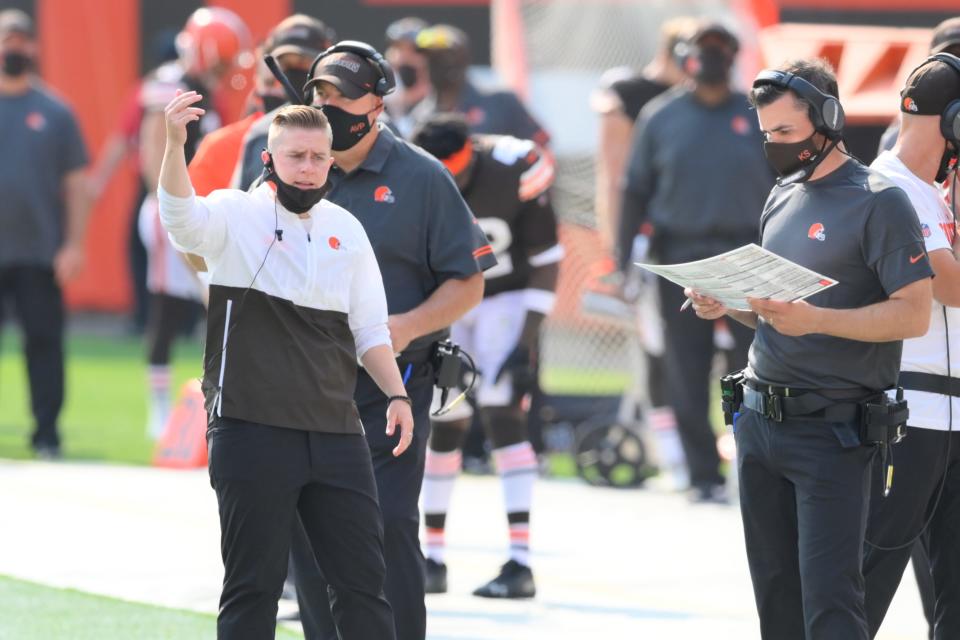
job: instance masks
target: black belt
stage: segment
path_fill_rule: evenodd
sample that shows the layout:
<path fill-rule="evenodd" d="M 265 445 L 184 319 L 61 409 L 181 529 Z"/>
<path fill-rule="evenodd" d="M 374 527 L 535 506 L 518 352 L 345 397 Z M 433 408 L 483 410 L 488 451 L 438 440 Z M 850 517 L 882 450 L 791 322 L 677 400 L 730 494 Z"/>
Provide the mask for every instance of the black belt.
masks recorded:
<path fill-rule="evenodd" d="M 422 347 L 404 350 L 396 360 L 401 376 L 406 377 L 408 382 L 407 370 L 410 366 L 410 376 L 412 376 L 420 371 L 420 368 L 431 363 L 436 346 L 436 342 Z M 358 374 L 369 376 L 369 374 L 363 366 L 358 365 Z"/>
<path fill-rule="evenodd" d="M 826 389 L 818 389 L 778 386 L 761 383 L 754 380 L 746 379 L 743 383 L 750 388 L 769 395 L 775 395 L 787 397 L 798 397 L 805 394 L 811 393 L 840 402 L 857 401 L 876 395 L 876 393 L 864 388 Z"/>
<path fill-rule="evenodd" d="M 417 366 L 430 362 L 432 360 L 436 347 L 436 343 L 431 343 L 426 345 L 417 347 L 413 349 L 409 348 L 403 351 L 397 359 L 398 366 L 401 368 L 401 373 L 403 373 L 403 367 L 409 364 Z"/>
<path fill-rule="evenodd" d="M 830 422 L 855 422 L 860 419 L 862 396 L 851 402 L 854 398 L 840 399 L 827 397 L 811 390 L 800 390 L 761 384 L 748 380 L 743 387 L 743 405 L 772 420 L 779 422 L 785 418 L 796 417 L 811 420 Z"/>
<path fill-rule="evenodd" d="M 902 371 L 899 375 L 899 380 L 898 384 L 906 390 L 919 391 L 933 393 L 946 396 L 960 397 L 960 379 L 942 375 L 919 372 L 907 371 Z"/>

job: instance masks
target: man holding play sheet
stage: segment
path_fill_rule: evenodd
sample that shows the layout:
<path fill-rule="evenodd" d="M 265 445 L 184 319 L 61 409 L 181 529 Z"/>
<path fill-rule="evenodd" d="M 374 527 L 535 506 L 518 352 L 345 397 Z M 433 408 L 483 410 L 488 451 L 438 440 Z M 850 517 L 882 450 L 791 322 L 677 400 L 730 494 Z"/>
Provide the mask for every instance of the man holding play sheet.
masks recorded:
<path fill-rule="evenodd" d="M 725 408 L 733 417 L 746 544 L 763 639 L 867 640 L 861 562 L 870 492 L 890 489 L 871 485 L 871 465 L 878 451 L 883 463 L 888 444 L 901 432 L 906 419 L 905 404 L 883 393 L 896 385 L 903 339 L 925 334 L 931 316 L 931 272 L 916 214 L 903 191 L 847 155 L 842 145 L 843 113 L 832 68 L 820 60 L 802 60 L 759 73 L 750 95 L 765 137 L 764 152 L 781 178 L 768 197 L 759 226 L 762 247 L 840 283 L 812 296 L 809 303 L 748 299 L 750 310 L 735 310 L 687 289 L 697 316 L 711 321 L 725 314 L 757 330 L 742 377 L 724 379 Z"/>

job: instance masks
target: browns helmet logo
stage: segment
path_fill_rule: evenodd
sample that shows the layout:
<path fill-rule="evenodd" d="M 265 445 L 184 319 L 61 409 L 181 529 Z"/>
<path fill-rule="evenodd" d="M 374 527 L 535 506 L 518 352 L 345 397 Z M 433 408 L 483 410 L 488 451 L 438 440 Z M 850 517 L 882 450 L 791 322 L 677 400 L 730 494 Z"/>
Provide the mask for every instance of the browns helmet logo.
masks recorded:
<path fill-rule="evenodd" d="M 743 115 L 736 115 L 731 121 L 731 127 L 733 131 L 739 135 L 745 135 L 749 133 L 750 129 L 749 121 Z"/>
<path fill-rule="evenodd" d="M 465 115 L 469 125 L 473 126 L 477 126 L 483 123 L 486 119 L 486 112 L 480 107 L 475 106 L 469 109 Z"/>
<path fill-rule="evenodd" d="M 336 236 L 332 236 L 328 238 L 328 243 L 331 248 L 335 250 L 339 250 L 341 246 L 340 240 Z"/>
<path fill-rule="evenodd" d="M 904 110 L 911 113 L 915 113 L 919 110 L 918 106 L 914 100 L 910 97 L 904 97 L 902 105 Z"/>
<path fill-rule="evenodd" d="M 390 188 L 385 185 L 377 187 L 374 193 L 374 199 L 376 202 L 393 203 L 395 202 L 395 198 Z"/>
<path fill-rule="evenodd" d="M 808 233 L 808 238 L 817 240 L 821 242 L 825 241 L 825 226 L 821 223 L 815 223 L 809 228 Z"/>
<path fill-rule="evenodd" d="M 35 131 L 42 131 L 46 126 L 46 120 L 42 113 L 35 111 L 28 114 L 25 120 L 26 123 L 29 128 Z"/>

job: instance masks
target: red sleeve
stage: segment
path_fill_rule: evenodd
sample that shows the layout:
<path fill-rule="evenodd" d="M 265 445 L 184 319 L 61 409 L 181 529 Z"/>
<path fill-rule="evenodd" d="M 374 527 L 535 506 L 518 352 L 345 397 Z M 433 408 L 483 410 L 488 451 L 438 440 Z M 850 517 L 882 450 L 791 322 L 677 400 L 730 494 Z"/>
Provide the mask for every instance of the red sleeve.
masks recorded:
<path fill-rule="evenodd" d="M 206 196 L 214 190 L 228 188 L 239 158 L 246 133 L 252 125 L 263 114 L 257 113 L 242 120 L 213 132 L 202 139 L 195 154 L 188 167 L 191 182 L 198 196 Z"/>
<path fill-rule="evenodd" d="M 128 96 L 119 117 L 118 130 L 124 138 L 130 141 L 134 140 L 138 137 L 143 114 L 143 110 L 140 95 L 141 84 L 139 82 L 134 89 Z"/>

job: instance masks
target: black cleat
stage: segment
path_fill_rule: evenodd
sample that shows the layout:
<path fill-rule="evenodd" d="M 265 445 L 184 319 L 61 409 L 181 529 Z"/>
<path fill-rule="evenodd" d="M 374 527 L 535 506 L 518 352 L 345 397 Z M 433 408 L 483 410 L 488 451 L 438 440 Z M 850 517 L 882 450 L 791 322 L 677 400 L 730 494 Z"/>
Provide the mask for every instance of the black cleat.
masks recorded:
<path fill-rule="evenodd" d="M 445 564 L 437 562 L 429 558 L 425 559 L 425 593 L 430 594 L 439 594 L 447 592 L 447 568 Z"/>
<path fill-rule="evenodd" d="M 62 453 L 59 445 L 55 444 L 38 443 L 33 445 L 33 451 L 36 458 L 43 461 L 57 461 L 62 459 Z"/>
<path fill-rule="evenodd" d="M 536 589 L 531 569 L 515 560 L 510 560 L 501 567 L 500 574 L 494 579 L 474 591 L 472 595 L 488 598 L 499 598 L 514 599 L 533 598 L 536 593 Z"/>
<path fill-rule="evenodd" d="M 729 505 L 731 501 L 725 485 L 721 484 L 702 484 L 693 486 L 688 493 L 688 498 L 691 504 L 710 504 Z"/>

